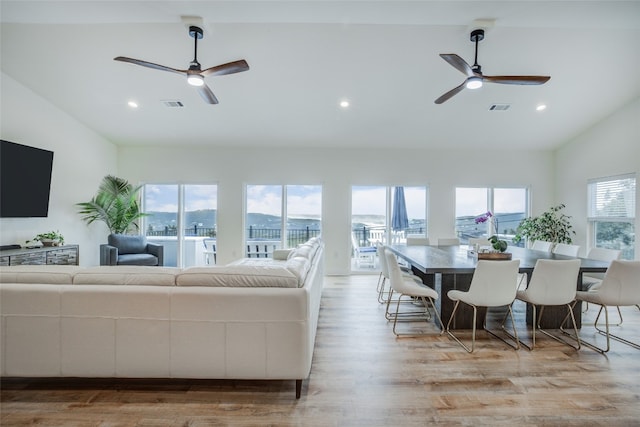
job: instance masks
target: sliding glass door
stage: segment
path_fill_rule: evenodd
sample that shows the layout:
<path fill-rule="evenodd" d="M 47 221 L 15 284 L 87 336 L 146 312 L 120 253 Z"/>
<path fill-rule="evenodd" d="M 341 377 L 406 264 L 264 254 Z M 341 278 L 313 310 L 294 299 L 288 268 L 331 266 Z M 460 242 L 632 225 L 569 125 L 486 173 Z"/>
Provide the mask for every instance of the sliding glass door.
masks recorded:
<path fill-rule="evenodd" d="M 164 265 L 185 267 L 211 264 L 215 263 L 216 247 L 217 201 L 217 185 L 167 184 L 146 184 L 143 188 L 143 211 L 149 215 L 144 218 L 144 234 L 151 240 L 164 245 Z"/>
<path fill-rule="evenodd" d="M 357 253 L 356 248 L 374 246 L 378 243 L 386 244 L 405 243 L 407 235 L 412 234 L 427 236 L 427 186 L 352 186 L 351 239 L 353 249 L 352 254 L 354 258 Z M 353 258 L 352 269 L 360 269 L 359 265 L 366 265 Z M 366 264 L 369 268 L 377 263 Z"/>
<path fill-rule="evenodd" d="M 319 236 L 321 231 L 322 191 L 322 186 L 318 185 L 246 185 L 245 252 L 245 257 L 271 257 L 274 250 L 280 248 L 291 248 L 315 236 Z"/>

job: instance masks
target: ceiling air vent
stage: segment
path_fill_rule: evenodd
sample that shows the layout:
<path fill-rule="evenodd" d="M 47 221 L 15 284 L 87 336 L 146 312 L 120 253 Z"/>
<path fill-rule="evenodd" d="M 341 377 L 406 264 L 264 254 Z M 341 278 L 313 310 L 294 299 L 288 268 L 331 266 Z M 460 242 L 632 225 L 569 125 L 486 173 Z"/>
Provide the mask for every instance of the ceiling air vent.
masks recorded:
<path fill-rule="evenodd" d="M 184 107 L 184 105 L 181 101 L 173 100 L 162 100 L 164 101 L 160 101 L 167 107 L 174 108 L 180 108 Z"/>
<path fill-rule="evenodd" d="M 489 111 L 505 111 L 509 109 L 510 108 L 510 104 L 493 104 L 489 107 Z"/>

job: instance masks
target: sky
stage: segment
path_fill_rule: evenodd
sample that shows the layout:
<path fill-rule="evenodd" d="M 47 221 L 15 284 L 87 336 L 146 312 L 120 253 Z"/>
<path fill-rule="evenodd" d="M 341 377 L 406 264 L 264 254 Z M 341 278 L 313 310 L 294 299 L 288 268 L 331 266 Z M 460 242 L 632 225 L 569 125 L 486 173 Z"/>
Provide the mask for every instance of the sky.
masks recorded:
<path fill-rule="evenodd" d="M 144 211 L 165 212 L 177 212 L 178 208 L 178 185 L 160 185 L 146 184 L 144 190 Z M 186 211 L 192 211 L 206 209 L 217 209 L 217 185 L 186 185 L 184 194 Z"/>
<path fill-rule="evenodd" d="M 294 185 L 296 186 L 286 186 L 287 196 L 287 210 L 290 215 L 300 215 L 305 216 L 312 215 L 321 216 L 322 190 L 321 186 Z M 282 185 L 247 185 L 247 211 L 251 213 L 264 213 L 280 216 L 282 211 Z M 145 211 L 177 212 L 178 206 L 178 185 L 157 185 L 147 184 L 145 188 Z M 190 211 L 208 209 L 217 209 L 217 185 L 185 185 L 185 210 Z"/>
<path fill-rule="evenodd" d="M 322 185 L 291 185 L 286 187 L 287 197 L 287 211 L 290 216 L 320 216 L 322 203 Z M 247 185 L 247 212 L 280 215 L 282 211 L 282 185 Z M 386 215 L 386 205 L 387 195 L 385 186 L 353 186 L 352 191 L 352 215 Z M 145 211 L 177 212 L 178 202 L 178 185 L 145 185 Z M 486 212 L 487 200 L 487 188 L 457 188 L 456 193 L 456 216 L 477 216 Z M 217 209 L 217 185 L 185 185 L 185 205 L 187 211 L 206 209 Z M 526 211 L 526 189 L 494 189 L 494 211 L 504 213 Z M 426 187 L 414 187 L 406 186 L 405 191 L 405 199 L 409 218 L 424 219 L 426 215 L 427 192 Z M 389 195 L 391 202 L 393 195 L 393 190 Z"/>

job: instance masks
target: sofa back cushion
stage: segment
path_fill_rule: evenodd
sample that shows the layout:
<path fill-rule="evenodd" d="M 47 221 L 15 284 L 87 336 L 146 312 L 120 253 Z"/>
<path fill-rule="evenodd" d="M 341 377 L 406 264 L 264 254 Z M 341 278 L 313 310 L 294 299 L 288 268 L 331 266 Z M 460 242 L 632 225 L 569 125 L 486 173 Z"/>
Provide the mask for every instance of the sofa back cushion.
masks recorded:
<path fill-rule="evenodd" d="M 147 241 L 145 236 L 135 235 L 111 234 L 108 237 L 108 244 L 118 248 L 118 254 L 129 254 L 142 253 L 146 252 Z"/>
<path fill-rule="evenodd" d="M 70 265 L 19 265 L 0 268 L 0 283 L 51 284 L 72 284 L 74 275 L 83 268 Z"/>
<path fill-rule="evenodd" d="M 175 286 L 175 280 L 176 276 L 181 270 L 177 268 L 167 267 L 131 266 L 101 266 L 86 268 L 79 271 L 73 276 L 73 284 L 80 285 L 136 285 L 159 286 Z"/>
<path fill-rule="evenodd" d="M 204 267 L 192 267 L 186 269 L 176 276 L 176 284 L 179 286 L 202 286 L 225 287 L 272 287 L 295 288 L 299 285 L 297 277 L 286 268 L 276 265 L 270 266 L 260 265 L 262 266 L 237 264 L 235 265 Z"/>
<path fill-rule="evenodd" d="M 287 260 L 285 265 L 288 271 L 289 271 L 297 278 L 299 287 L 303 286 L 311 265 L 311 261 L 305 257 L 299 256 L 294 256 Z"/>

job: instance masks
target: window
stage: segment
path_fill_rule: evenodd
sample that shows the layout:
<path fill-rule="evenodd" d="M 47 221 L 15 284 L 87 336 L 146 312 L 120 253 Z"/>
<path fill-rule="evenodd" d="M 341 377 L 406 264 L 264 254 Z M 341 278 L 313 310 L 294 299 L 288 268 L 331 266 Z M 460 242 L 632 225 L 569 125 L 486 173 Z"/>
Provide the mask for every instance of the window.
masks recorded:
<path fill-rule="evenodd" d="M 507 240 L 510 244 L 520 221 L 528 216 L 528 192 L 526 188 L 456 188 L 456 234 L 460 239 L 462 243 L 467 243 L 469 239 L 483 236 L 487 237 L 498 233 L 501 239 Z M 475 218 L 487 212 L 491 212 L 493 220 L 482 223 L 476 223 Z M 522 241 L 519 246 L 525 245 Z"/>
<path fill-rule="evenodd" d="M 588 219 L 590 227 L 590 240 L 595 247 L 621 250 L 623 259 L 631 260 L 635 258 L 634 250 L 635 242 L 636 179 L 634 174 L 593 179 L 588 181 Z"/>
<path fill-rule="evenodd" d="M 208 245 L 215 249 L 217 206 L 217 185 L 146 184 L 143 188 L 143 211 L 149 215 L 144 218 L 145 235 L 151 240 L 164 246 L 164 265 L 186 267 L 211 263 L 215 257 L 215 251 L 207 253 Z"/>
<path fill-rule="evenodd" d="M 318 185 L 246 185 L 246 234 L 245 257 L 272 257 L 273 250 L 284 247 L 294 247 L 312 237 L 319 236 L 321 231 L 322 191 L 322 186 Z"/>
<path fill-rule="evenodd" d="M 386 244 L 400 243 L 404 241 L 407 234 L 418 234 L 427 235 L 427 186 L 408 186 L 398 187 L 403 189 L 408 222 L 408 228 L 401 230 L 394 230 L 392 226 L 394 211 L 393 206 L 396 187 L 388 186 L 352 186 L 352 224 L 351 228 L 355 243 L 359 246 L 375 246 L 378 242 Z"/>

